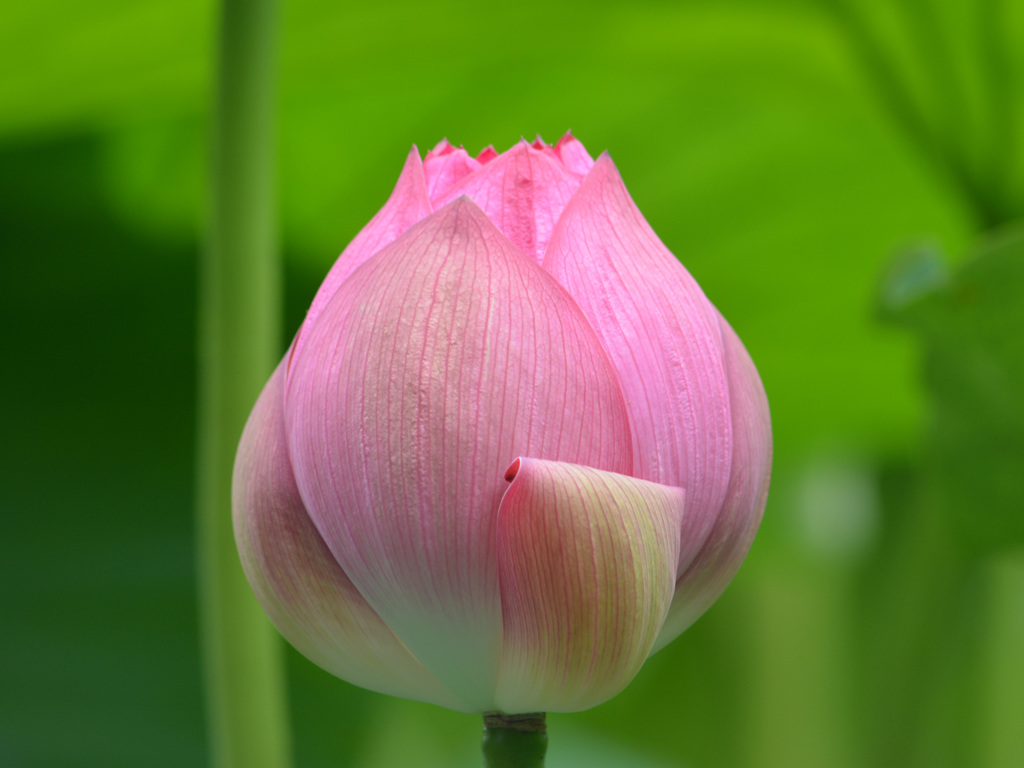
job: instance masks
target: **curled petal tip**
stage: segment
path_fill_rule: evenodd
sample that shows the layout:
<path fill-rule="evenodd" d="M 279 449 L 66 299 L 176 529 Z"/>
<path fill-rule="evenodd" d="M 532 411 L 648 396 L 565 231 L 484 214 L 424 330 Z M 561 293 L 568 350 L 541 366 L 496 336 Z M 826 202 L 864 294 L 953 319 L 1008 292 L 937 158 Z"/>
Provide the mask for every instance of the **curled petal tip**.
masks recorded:
<path fill-rule="evenodd" d="M 427 152 L 427 158 L 443 156 L 455 151 L 456 149 L 445 137 Z"/>
<path fill-rule="evenodd" d="M 498 513 L 498 558 L 502 603 L 503 647 L 497 693 L 498 707 L 504 711 L 573 711 L 594 706 L 613 696 L 631 680 L 647 656 L 667 612 L 672 593 L 679 542 L 678 531 L 685 498 L 683 491 L 577 465 L 520 457 Z"/>
<path fill-rule="evenodd" d="M 522 462 L 522 458 L 516 458 L 508 468 L 503 476 L 505 480 L 510 483 L 515 479 L 520 469 Z"/>

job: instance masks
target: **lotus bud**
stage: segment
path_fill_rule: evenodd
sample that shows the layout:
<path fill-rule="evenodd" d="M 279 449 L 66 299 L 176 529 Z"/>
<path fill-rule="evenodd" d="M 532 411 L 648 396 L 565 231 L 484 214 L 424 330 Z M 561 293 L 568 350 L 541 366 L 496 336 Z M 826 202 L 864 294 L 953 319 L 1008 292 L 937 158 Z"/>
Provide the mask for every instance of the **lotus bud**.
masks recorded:
<path fill-rule="evenodd" d="M 298 650 L 329 672 L 362 687 L 473 713 L 576 711 L 604 702 L 625 687 L 648 657 L 688 627 L 721 593 L 744 559 L 763 514 L 772 459 L 768 404 L 758 373 L 738 337 L 640 214 L 607 153 L 594 161 L 580 142 L 568 134 L 554 145 L 521 142 L 501 155 L 489 147 L 475 157 L 443 141 L 422 159 L 413 147 L 389 200 L 343 252 L 324 280 L 294 341 L 258 399 L 240 441 L 233 486 L 234 525 L 242 563 L 256 595 L 279 630 Z"/>

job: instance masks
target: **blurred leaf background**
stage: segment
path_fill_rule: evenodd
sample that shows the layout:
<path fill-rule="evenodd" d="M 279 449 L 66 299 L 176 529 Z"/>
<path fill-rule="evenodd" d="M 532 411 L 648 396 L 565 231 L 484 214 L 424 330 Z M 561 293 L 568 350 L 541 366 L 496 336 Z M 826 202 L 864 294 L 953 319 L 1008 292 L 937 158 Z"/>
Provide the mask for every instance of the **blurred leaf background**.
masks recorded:
<path fill-rule="evenodd" d="M 287 303 L 282 352 L 332 260 L 386 199 L 411 142 L 426 150 L 444 136 L 474 152 L 492 142 L 499 150 L 538 132 L 551 141 L 570 128 L 594 154 L 608 148 L 649 221 L 738 331 L 758 365 L 771 402 L 776 449 L 772 491 L 761 534 L 735 583 L 699 623 L 650 661 L 625 693 L 592 712 L 551 716 L 550 766 L 993 766 L 1024 766 L 1024 216 L 1024 5 L 1011 0 L 711 0 L 483 5 L 464 2 L 356 4 L 282 0 L 279 100 L 279 196 Z M 0 455 L 0 766 L 177 766 L 207 765 L 196 616 L 193 535 L 196 264 L 203 241 L 206 156 L 216 7 L 207 0 L 42 0 L 0 6 Z M 479 723 L 471 717 L 363 691 L 328 676 L 289 649 L 286 663 L 297 766 L 477 766 Z"/>

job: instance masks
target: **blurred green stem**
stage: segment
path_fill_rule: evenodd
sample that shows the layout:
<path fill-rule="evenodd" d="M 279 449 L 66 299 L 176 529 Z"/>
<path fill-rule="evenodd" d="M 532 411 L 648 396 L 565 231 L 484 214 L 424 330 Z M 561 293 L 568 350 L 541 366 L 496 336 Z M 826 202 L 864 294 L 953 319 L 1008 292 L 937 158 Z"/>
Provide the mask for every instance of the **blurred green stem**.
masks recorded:
<path fill-rule="evenodd" d="M 986 663 L 984 708 L 980 718 L 984 731 L 982 735 L 984 766 L 1005 766 L 1024 765 L 1024 730 L 1020 726 L 1024 709 L 1024 690 L 1019 683 L 1024 677 L 1024 655 L 1019 651 L 1024 645 L 1024 549 L 1019 548 L 1014 552 L 999 555 L 988 566 L 988 606 L 989 625 L 986 629 L 987 646 L 983 657 Z"/>
<path fill-rule="evenodd" d="M 519 715 L 509 715 L 493 714 L 484 716 L 483 751 L 487 768 L 543 768 L 547 745 L 546 721 L 544 712 Z"/>
<path fill-rule="evenodd" d="M 246 582 L 234 544 L 231 517 L 231 474 L 237 443 L 248 414 L 279 353 L 280 283 L 275 227 L 273 177 L 274 138 L 275 0 L 225 0 L 221 7 L 210 167 L 208 242 L 200 262 L 198 394 L 197 541 L 200 614 L 211 763 L 216 768 L 279 768 L 290 763 L 281 649 L 279 641 Z"/>

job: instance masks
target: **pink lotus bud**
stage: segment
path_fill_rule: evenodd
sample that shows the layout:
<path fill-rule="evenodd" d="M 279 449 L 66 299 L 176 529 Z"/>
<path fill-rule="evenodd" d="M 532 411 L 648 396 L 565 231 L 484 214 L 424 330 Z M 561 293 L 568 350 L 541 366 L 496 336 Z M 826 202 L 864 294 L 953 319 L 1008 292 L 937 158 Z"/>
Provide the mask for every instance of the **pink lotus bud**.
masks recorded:
<path fill-rule="evenodd" d="M 390 199 L 340 256 L 315 297 L 306 319 L 252 412 L 240 444 L 234 476 L 234 522 L 241 559 L 255 592 L 281 633 L 316 664 L 359 686 L 469 712 L 575 711 L 599 704 L 623 689 L 648 656 L 688 627 L 721 593 L 745 557 L 762 515 L 769 483 L 771 440 L 768 406 L 758 373 L 737 336 L 641 216 L 607 153 L 594 162 L 580 142 L 567 133 L 556 145 L 522 142 L 500 155 L 490 148 L 473 157 L 443 141 L 422 159 L 413 148 Z"/>

